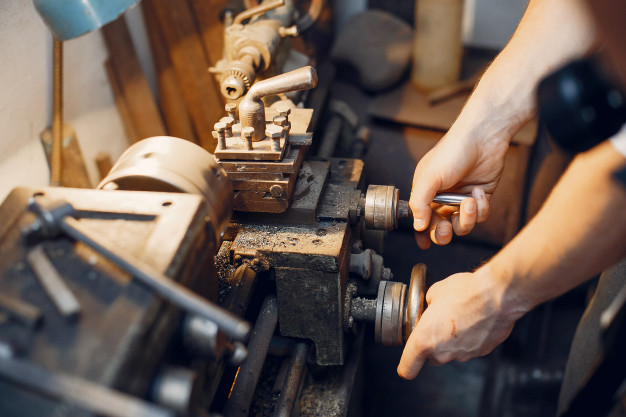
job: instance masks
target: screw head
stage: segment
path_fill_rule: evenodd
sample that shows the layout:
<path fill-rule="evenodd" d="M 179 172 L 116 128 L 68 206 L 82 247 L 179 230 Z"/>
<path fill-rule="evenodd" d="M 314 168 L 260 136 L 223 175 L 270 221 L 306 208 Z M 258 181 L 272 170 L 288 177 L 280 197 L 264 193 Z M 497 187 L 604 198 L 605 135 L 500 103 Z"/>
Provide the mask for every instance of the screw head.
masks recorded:
<path fill-rule="evenodd" d="M 254 128 L 252 127 L 244 127 L 241 132 L 244 137 L 244 138 L 248 139 L 252 138 L 252 137 L 254 133 Z"/>
<path fill-rule="evenodd" d="M 268 125 L 266 128 L 266 133 L 265 131 L 266 136 L 271 138 L 273 139 L 280 138 L 282 135 L 283 130 L 282 127 L 275 125 Z"/>
<path fill-rule="evenodd" d="M 277 198 L 283 195 L 284 191 L 282 187 L 283 186 L 277 185 L 279 184 L 275 184 L 271 186 L 269 191 L 272 196 Z"/>
<path fill-rule="evenodd" d="M 288 117 L 282 116 L 275 116 L 273 119 L 273 124 L 279 126 L 284 127 L 288 123 L 287 118 Z"/>
<path fill-rule="evenodd" d="M 231 128 L 235 123 L 235 119 L 229 116 L 225 116 L 227 117 L 222 117 L 219 122 L 220 123 L 224 123 L 226 126 L 226 128 Z"/>
<path fill-rule="evenodd" d="M 279 115 L 282 116 L 288 117 L 290 115 L 291 111 L 290 107 L 287 107 L 289 106 L 282 104 L 284 105 L 279 105 L 275 108 Z"/>
<path fill-rule="evenodd" d="M 227 127 L 225 123 L 221 122 L 216 122 L 213 129 L 219 133 L 221 133 L 225 131 Z"/>

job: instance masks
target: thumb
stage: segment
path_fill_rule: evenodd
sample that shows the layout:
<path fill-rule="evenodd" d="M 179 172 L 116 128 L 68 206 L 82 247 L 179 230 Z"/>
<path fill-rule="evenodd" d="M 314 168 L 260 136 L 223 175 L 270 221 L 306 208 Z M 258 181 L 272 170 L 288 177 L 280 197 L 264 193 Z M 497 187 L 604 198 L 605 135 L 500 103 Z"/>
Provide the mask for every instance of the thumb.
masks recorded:
<path fill-rule="evenodd" d="M 439 188 L 439 186 L 436 181 L 432 180 L 427 177 L 420 175 L 416 172 L 409 203 L 414 219 L 414 229 L 417 231 L 422 231 L 426 229 L 430 222 L 432 211 L 430 204 L 435 196 Z"/>

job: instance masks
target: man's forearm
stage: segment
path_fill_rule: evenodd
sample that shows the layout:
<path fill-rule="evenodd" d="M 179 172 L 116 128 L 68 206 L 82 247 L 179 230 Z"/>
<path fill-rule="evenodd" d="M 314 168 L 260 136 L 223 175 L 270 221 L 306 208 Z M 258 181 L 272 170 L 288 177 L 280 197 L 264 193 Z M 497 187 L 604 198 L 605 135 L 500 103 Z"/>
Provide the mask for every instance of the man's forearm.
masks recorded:
<path fill-rule="evenodd" d="M 555 188 L 540 211 L 513 241 L 512 241 L 478 272 L 499 280 L 505 289 L 502 304 L 505 314 L 520 316 L 538 304 L 564 293 L 617 262 L 626 255 L 626 190 L 612 179 L 612 174 L 626 164 L 626 159 L 607 141 L 575 159 Z"/>
<path fill-rule="evenodd" d="M 468 131 L 479 137 L 510 139 L 519 129 L 536 114 L 535 92 L 538 82 L 547 74 L 572 59 L 583 56 L 593 48 L 597 38 L 593 24 L 586 12 L 585 6 L 581 0 L 530 0 L 528 7 L 517 29 L 508 44 L 490 66 L 483 76 L 452 129 L 460 133 L 464 130 Z"/>

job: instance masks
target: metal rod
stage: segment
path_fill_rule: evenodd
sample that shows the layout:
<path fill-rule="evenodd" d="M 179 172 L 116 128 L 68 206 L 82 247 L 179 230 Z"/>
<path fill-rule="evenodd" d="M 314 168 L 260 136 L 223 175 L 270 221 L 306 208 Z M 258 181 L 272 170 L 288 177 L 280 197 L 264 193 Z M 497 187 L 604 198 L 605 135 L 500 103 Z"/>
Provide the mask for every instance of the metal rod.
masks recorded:
<path fill-rule="evenodd" d="M 5 378 L 28 389 L 52 398 L 62 400 L 67 400 L 90 412 L 109 417 L 174 417 L 174 413 L 167 410 L 134 397 L 91 382 L 82 378 L 58 373 L 54 373 L 33 364 L 19 359 L 0 357 L 0 377 Z"/>
<path fill-rule="evenodd" d="M 62 186 L 62 150 L 63 128 L 63 43 L 55 38 L 53 38 L 53 103 L 52 126 L 52 137 L 51 168 L 51 186 Z"/>
<path fill-rule="evenodd" d="M 80 314 L 81 308 L 76 298 L 69 288 L 44 251 L 42 245 L 38 245 L 30 250 L 27 255 L 27 260 L 44 290 L 51 300 L 60 314 L 69 320 L 74 319 Z"/>
<path fill-rule="evenodd" d="M 59 223 L 60 229 L 66 234 L 76 240 L 86 244 L 113 262 L 155 292 L 182 309 L 216 323 L 221 330 L 235 339 L 245 341 L 251 328 L 248 323 L 238 317 L 216 305 L 162 274 L 144 262 L 136 258 L 132 258 L 115 248 L 113 244 L 104 240 L 101 236 L 86 228 L 76 219 L 66 216 Z"/>
<path fill-rule="evenodd" d="M 224 408 L 223 413 L 225 417 L 243 417 L 248 416 L 250 406 L 267 354 L 272 337 L 277 325 L 278 316 L 276 296 L 270 295 L 264 301 L 258 318 L 253 329 L 248 346 L 249 355 L 239 369 L 228 400 Z"/>
<path fill-rule="evenodd" d="M 274 0 L 265 2 L 253 8 L 245 10 L 237 15 L 233 20 L 233 24 L 240 24 L 244 21 L 255 16 L 260 15 L 269 11 L 275 9 L 284 5 L 285 4 L 284 0 Z"/>
<path fill-rule="evenodd" d="M 276 409 L 275 417 L 289 417 L 292 415 L 304 374 L 307 358 L 309 351 L 309 343 L 301 342 L 295 345 L 290 361 L 286 376 L 281 390 Z"/>
<path fill-rule="evenodd" d="M 374 322 L 376 318 L 376 306 L 377 300 L 373 299 L 368 299 L 359 297 L 355 297 L 352 301 L 351 314 L 355 321 L 370 322 Z"/>
<path fill-rule="evenodd" d="M 27 326 L 32 328 L 36 327 L 41 322 L 42 314 L 38 308 L 30 304 L 10 296 L 0 293 L 0 311 L 3 311 L 11 317 L 21 322 Z"/>
<path fill-rule="evenodd" d="M 434 197 L 433 202 L 435 203 L 454 206 L 460 206 L 461 202 L 466 199 L 471 197 L 471 195 L 455 193 L 439 193 Z"/>

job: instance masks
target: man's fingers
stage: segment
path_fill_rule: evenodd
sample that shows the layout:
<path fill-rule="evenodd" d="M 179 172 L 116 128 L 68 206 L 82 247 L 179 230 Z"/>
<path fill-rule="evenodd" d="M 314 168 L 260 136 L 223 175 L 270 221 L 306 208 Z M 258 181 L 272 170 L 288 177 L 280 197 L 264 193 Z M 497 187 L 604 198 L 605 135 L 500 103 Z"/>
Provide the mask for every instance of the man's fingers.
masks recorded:
<path fill-rule="evenodd" d="M 458 213 L 453 214 L 451 219 L 454 231 L 459 236 L 463 236 L 469 234 L 476 224 L 478 212 L 477 207 L 477 201 L 473 198 L 469 198 L 462 201 L 460 208 Z"/>
<path fill-rule="evenodd" d="M 412 340 L 409 336 L 409 340 L 404 348 L 400 362 L 397 368 L 398 375 L 404 379 L 410 380 L 415 378 L 421 370 L 428 356 L 428 352 L 422 349 L 418 346 L 415 338 Z"/>
<path fill-rule="evenodd" d="M 413 214 L 414 220 L 414 229 L 417 231 L 423 231 L 430 225 L 432 209 L 430 205 L 437 191 L 437 187 L 432 181 L 420 180 L 415 180 L 409 203 L 409 205 Z M 425 186 L 419 184 L 430 184 Z"/>
<path fill-rule="evenodd" d="M 451 242 L 452 236 L 452 225 L 449 221 L 441 219 L 434 219 L 431 223 L 431 230 L 430 235 L 433 242 L 438 245 L 446 245 Z"/>
<path fill-rule="evenodd" d="M 472 195 L 476 201 L 477 205 L 477 217 L 476 222 L 480 223 L 485 221 L 489 214 L 489 202 L 486 195 L 484 191 L 481 187 L 475 187 L 472 191 Z"/>

